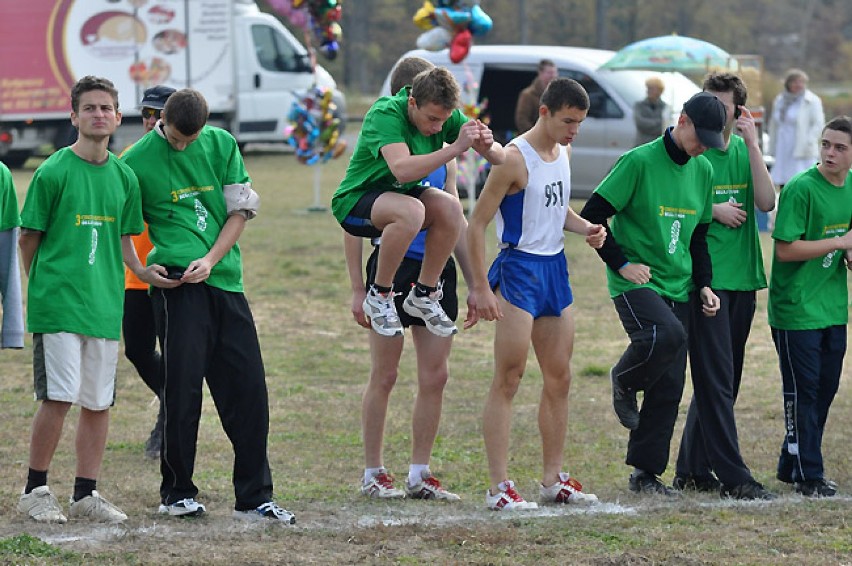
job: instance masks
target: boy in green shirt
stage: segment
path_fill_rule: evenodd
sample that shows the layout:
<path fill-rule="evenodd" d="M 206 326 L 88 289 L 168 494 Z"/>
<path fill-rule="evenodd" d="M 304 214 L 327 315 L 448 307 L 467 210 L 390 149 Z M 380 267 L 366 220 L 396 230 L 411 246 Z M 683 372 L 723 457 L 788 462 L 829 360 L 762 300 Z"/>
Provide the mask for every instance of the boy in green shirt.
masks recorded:
<path fill-rule="evenodd" d="M 849 229 L 852 214 L 852 118 L 840 115 L 827 123 L 821 135 L 819 163 L 792 178 L 782 191 L 773 234 L 775 253 L 771 274 L 768 308 L 769 323 L 779 359 L 783 385 L 785 433 L 777 470 L 777 479 L 794 485 L 796 491 L 806 496 L 824 497 L 836 495 L 837 485 L 825 478 L 821 445 L 830 406 L 838 389 L 847 339 L 848 305 L 847 277 L 843 268 L 844 260 L 849 267 L 852 233 Z"/>
<path fill-rule="evenodd" d="M 62 433 L 65 416 L 73 403 L 81 406 L 76 437 L 77 462 L 70 516 L 106 522 L 123 522 L 128 516 L 97 493 L 96 486 L 106 444 L 110 409 L 115 399 L 115 375 L 121 326 L 124 273 L 122 259 L 123 246 L 130 245 L 130 235 L 143 231 L 138 182 L 132 171 L 107 150 L 108 140 L 120 123 L 118 95 L 111 81 L 87 75 L 77 82 L 71 92 L 71 122 L 79 131 L 77 142 L 56 152 L 35 171 L 21 214 L 23 232 L 19 241 L 24 269 L 29 277 L 27 323 L 34 336 L 35 397 L 42 402 L 33 420 L 27 483 L 17 509 L 39 522 L 66 522 L 62 508 L 47 486 L 47 472 Z"/>
<path fill-rule="evenodd" d="M 720 309 L 714 318 L 701 316 L 702 303 L 693 291 L 690 297 L 691 310 L 688 347 L 694 394 L 688 412 L 678 455 L 674 488 L 710 491 L 738 499 L 769 499 L 774 496 L 755 480 L 740 453 L 734 408 L 743 370 L 745 348 L 754 316 L 757 290 L 765 288 L 766 283 L 754 205 L 766 213 L 775 206 L 775 191 L 759 145 L 755 121 L 745 105 L 747 96 L 746 86 L 740 78 L 730 73 L 713 73 L 704 78 L 704 90 L 716 96 L 725 106 L 728 119 L 723 135 L 726 144 L 724 148 L 710 149 L 702 155 L 713 165 L 713 221 L 708 229 L 707 242 L 713 269 L 712 287 L 720 300 Z"/>
<path fill-rule="evenodd" d="M 266 520 L 295 524 L 295 516 L 272 501 L 273 485 L 267 457 L 268 395 L 258 338 L 250 309 L 243 292 L 242 265 L 238 240 L 248 220 L 256 216 L 259 202 L 232 134 L 206 124 L 209 106 L 200 92 L 185 88 L 169 96 L 156 127 L 123 154 L 122 159 L 136 172 L 140 183 L 142 207 L 153 247 L 144 269 L 131 246 L 133 260 L 128 265 L 139 278 L 153 286 L 152 298 L 163 366 L 164 440 L 161 460 L 160 515 L 193 516 L 204 514 L 206 507 L 195 499 L 199 491 L 193 480 L 204 379 L 209 385 L 222 425 L 234 449 L 233 481 L 235 494 L 234 517 L 241 520 Z"/>
<path fill-rule="evenodd" d="M 360 237 L 382 237 L 374 282 L 364 300 L 364 311 L 375 331 L 384 336 L 401 336 L 403 331 L 393 300 L 393 279 L 411 242 L 422 229 L 429 229 L 419 279 L 404 301 L 403 308 L 408 314 L 424 320 L 428 330 L 439 336 L 451 336 L 457 332 L 454 322 L 447 317 L 439 302 L 441 291 L 440 275 L 456 244 L 464 225 L 463 211 L 458 199 L 436 188 L 421 186 L 420 181 L 434 170 L 461 155 L 471 147 L 493 164 L 503 163 L 504 155 L 502 146 L 494 141 L 492 131 L 479 120 L 468 121 L 459 109 L 459 85 L 447 69 L 438 67 L 418 73 L 411 85 L 392 96 L 379 98 L 367 113 L 344 179 L 332 199 L 332 213 L 347 233 Z"/>
<path fill-rule="evenodd" d="M 702 155 L 708 148 L 725 146 L 722 134 L 726 121 L 725 106 L 713 95 L 702 92 L 687 100 L 675 127 L 668 129 L 661 138 L 633 149 L 622 156 L 586 204 L 580 215 L 593 223 L 606 225 L 608 218 L 615 215 L 607 239 L 598 252 L 606 264 L 609 291 L 623 326 L 630 339 L 630 345 L 610 372 L 613 389 L 613 406 L 621 424 L 631 430 L 626 462 L 635 468 L 629 479 L 629 490 L 639 493 L 674 494 L 658 479 L 667 466 L 671 438 L 685 381 L 686 349 L 690 291 L 697 288 L 704 316 L 714 316 L 719 306 L 718 298 L 711 289 L 712 269 L 705 239 L 712 216 L 712 167 Z M 636 397 L 639 390 L 645 391 L 640 413 Z"/>

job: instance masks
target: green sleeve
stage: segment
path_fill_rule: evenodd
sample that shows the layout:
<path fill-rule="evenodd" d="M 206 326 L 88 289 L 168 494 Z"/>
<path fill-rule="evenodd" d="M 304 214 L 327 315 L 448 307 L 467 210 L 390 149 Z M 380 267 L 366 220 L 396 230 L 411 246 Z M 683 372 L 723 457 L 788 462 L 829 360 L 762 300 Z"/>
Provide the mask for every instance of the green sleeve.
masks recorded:
<path fill-rule="evenodd" d="M 24 228 L 45 232 L 51 223 L 51 215 L 56 195 L 55 185 L 40 167 L 35 173 L 28 188 L 21 214 L 21 224 Z"/>
<path fill-rule="evenodd" d="M 806 185 L 800 182 L 786 185 L 780 195 L 772 237 L 775 240 L 790 242 L 802 239 L 806 232 L 806 220 L 808 216 L 809 203 L 803 190 Z"/>
<path fill-rule="evenodd" d="M 5 165 L 0 162 L 0 231 L 8 230 L 15 227 L 20 226 L 20 218 L 16 191 L 11 173 Z"/>

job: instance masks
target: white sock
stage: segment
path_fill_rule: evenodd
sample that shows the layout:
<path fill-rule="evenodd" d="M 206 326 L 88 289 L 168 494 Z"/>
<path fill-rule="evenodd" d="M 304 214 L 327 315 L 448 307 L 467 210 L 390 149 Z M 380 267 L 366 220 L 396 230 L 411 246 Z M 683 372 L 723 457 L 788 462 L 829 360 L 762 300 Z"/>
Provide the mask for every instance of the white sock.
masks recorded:
<path fill-rule="evenodd" d="M 366 485 L 370 480 L 381 472 L 385 468 L 381 467 L 375 468 L 365 468 L 364 475 L 363 483 Z"/>
<path fill-rule="evenodd" d="M 420 483 L 424 476 L 424 472 L 429 473 L 429 464 L 410 464 L 409 468 L 408 481 L 408 486 L 412 487 Z"/>

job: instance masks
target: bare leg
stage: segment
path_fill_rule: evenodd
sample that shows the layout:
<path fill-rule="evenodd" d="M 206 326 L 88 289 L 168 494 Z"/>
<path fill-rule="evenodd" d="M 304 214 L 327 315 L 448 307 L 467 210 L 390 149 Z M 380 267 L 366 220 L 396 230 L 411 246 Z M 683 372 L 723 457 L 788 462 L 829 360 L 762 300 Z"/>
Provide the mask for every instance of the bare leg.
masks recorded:
<path fill-rule="evenodd" d="M 541 317 L 535 321 L 532 334 L 532 342 L 543 376 L 543 382 L 538 419 L 542 443 L 543 465 L 542 485 L 549 486 L 559 481 L 558 472 L 562 471 L 568 411 L 568 398 L 571 380 L 570 363 L 573 348 L 574 324 L 572 312 L 569 307 L 563 310 L 561 317 Z"/>
<path fill-rule="evenodd" d="M 94 411 L 81 407 L 76 440 L 76 447 L 77 457 L 76 476 L 85 478 L 94 479 L 98 478 L 104 454 L 109 425 L 109 410 Z"/>
<path fill-rule="evenodd" d="M 420 326 L 412 326 L 412 333 L 417 357 L 418 391 L 415 401 L 412 422 L 412 464 L 428 464 L 437 434 L 442 410 L 443 392 L 448 379 L 448 359 L 452 343 L 452 337 L 440 337 Z"/>
<path fill-rule="evenodd" d="M 454 249 L 465 224 L 463 209 L 459 200 L 455 197 L 438 189 L 430 188 L 425 191 L 420 199 L 425 207 L 424 227 L 429 229 L 426 237 L 425 250 L 420 273 L 419 282 L 425 285 L 435 287 L 447 261 Z"/>
<path fill-rule="evenodd" d="M 29 462 L 30 469 L 42 471 L 48 470 L 61 436 L 65 417 L 71 406 L 70 403 L 44 400 L 35 414 L 32 427 Z"/>
<path fill-rule="evenodd" d="M 382 230 L 382 240 L 379 252 L 374 281 L 376 285 L 388 287 L 392 285 L 393 279 L 411 242 L 423 226 L 425 213 L 423 203 L 419 200 L 409 196 L 397 193 L 389 192 L 382 194 L 375 200 L 371 215 L 371 221 L 378 229 Z"/>
<path fill-rule="evenodd" d="M 488 461 L 491 493 L 496 493 L 498 484 L 508 478 L 508 454 L 512 407 L 512 403 L 525 369 L 533 324 L 533 320 L 530 314 L 510 304 L 498 292 L 498 299 L 504 318 L 496 323 L 496 330 L 494 343 L 495 373 L 487 398 L 483 416 L 483 433 Z"/>
<path fill-rule="evenodd" d="M 366 468 L 376 468 L 383 465 L 383 440 L 385 421 L 390 394 L 397 379 L 399 362 L 404 342 L 403 337 L 385 337 L 371 331 L 369 335 L 371 356 L 371 375 L 362 399 L 362 431 L 364 446 Z"/>

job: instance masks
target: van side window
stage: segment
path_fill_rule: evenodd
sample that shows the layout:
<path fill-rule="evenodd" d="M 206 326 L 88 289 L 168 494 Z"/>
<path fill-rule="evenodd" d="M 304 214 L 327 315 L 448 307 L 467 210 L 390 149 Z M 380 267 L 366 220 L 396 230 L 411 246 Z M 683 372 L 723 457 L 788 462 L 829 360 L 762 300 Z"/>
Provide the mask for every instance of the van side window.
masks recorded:
<path fill-rule="evenodd" d="M 609 118 L 619 119 L 624 117 L 624 113 L 618 105 L 600 86 L 594 79 L 583 73 L 568 70 L 560 69 L 560 76 L 562 76 L 573 79 L 580 83 L 588 93 L 590 101 L 589 117 L 598 118 Z"/>
<path fill-rule="evenodd" d="M 274 72 L 302 72 L 304 65 L 303 58 L 285 38 L 270 26 L 260 25 L 252 25 L 251 30 L 254 46 L 258 62 L 263 69 Z"/>

